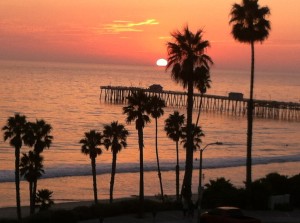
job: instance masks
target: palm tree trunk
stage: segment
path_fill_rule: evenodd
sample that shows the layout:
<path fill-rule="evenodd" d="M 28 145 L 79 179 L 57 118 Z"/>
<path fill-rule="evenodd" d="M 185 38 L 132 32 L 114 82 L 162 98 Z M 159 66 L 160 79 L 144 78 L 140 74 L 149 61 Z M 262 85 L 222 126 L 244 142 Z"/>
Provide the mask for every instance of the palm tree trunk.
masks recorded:
<path fill-rule="evenodd" d="M 93 186 L 94 196 L 94 200 L 96 205 L 98 204 L 97 189 L 96 171 L 96 164 L 95 157 L 92 157 L 91 160 L 92 169 L 93 181 Z"/>
<path fill-rule="evenodd" d="M 254 56 L 254 41 L 252 41 L 251 44 L 251 73 L 250 92 L 250 97 L 248 103 L 247 120 L 248 118 L 247 138 L 247 149 L 246 176 L 246 188 L 250 193 L 250 188 L 252 180 L 252 142 L 253 122 L 253 112 L 254 106 L 253 101 L 254 81 L 254 61 L 255 63 Z"/>
<path fill-rule="evenodd" d="M 140 176 L 139 193 L 139 203 L 140 201 L 139 213 L 140 217 L 143 217 L 144 215 L 144 176 L 143 159 L 143 146 L 144 148 L 143 139 L 143 128 L 142 126 L 138 126 L 138 138 L 139 142 L 140 158 Z"/>
<path fill-rule="evenodd" d="M 33 213 L 32 211 L 33 201 L 33 183 L 31 180 L 29 183 L 29 191 L 30 205 L 30 215 L 34 214 Z"/>
<path fill-rule="evenodd" d="M 15 179 L 16 191 L 16 195 L 17 213 L 18 221 L 21 222 L 22 222 L 21 206 L 20 191 L 20 177 L 19 172 L 20 154 L 20 148 L 15 148 Z"/>
<path fill-rule="evenodd" d="M 156 147 L 156 157 L 157 161 L 158 175 L 160 186 L 161 194 L 161 198 L 164 203 L 164 195 L 162 182 L 162 178 L 160 168 L 159 158 L 158 151 L 158 125 L 157 118 L 155 119 L 156 127 L 156 139 L 155 143 Z"/>
<path fill-rule="evenodd" d="M 188 84 L 187 113 L 187 143 L 186 154 L 185 173 L 183 183 L 182 191 L 182 195 L 190 204 L 192 195 L 191 186 L 192 177 L 193 165 L 193 155 L 192 128 L 192 120 L 193 100 L 193 84 L 191 80 Z"/>
<path fill-rule="evenodd" d="M 113 152 L 112 167 L 111 177 L 110 186 L 110 203 L 114 202 L 113 201 L 113 194 L 114 182 L 116 170 L 116 164 L 117 156 L 116 152 Z"/>
<path fill-rule="evenodd" d="M 35 202 L 37 187 L 37 179 L 36 179 L 33 184 L 33 187 L 32 200 L 33 198 L 32 203 L 32 214 L 36 213 L 35 212 Z"/>
<path fill-rule="evenodd" d="M 178 203 L 180 199 L 179 194 L 179 172 L 180 174 L 179 169 L 179 156 L 178 145 L 178 141 L 176 141 L 176 199 Z"/>
<path fill-rule="evenodd" d="M 198 126 L 198 121 L 199 123 L 200 116 L 202 105 L 203 93 L 201 93 L 200 100 L 200 102 L 198 114 L 196 124 L 195 126 Z"/>

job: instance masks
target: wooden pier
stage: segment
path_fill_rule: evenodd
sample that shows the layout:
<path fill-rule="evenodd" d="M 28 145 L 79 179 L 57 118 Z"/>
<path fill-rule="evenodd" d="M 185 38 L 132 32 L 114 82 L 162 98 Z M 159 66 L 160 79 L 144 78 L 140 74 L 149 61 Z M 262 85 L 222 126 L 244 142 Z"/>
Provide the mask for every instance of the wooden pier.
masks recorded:
<path fill-rule="evenodd" d="M 150 89 L 147 89 L 135 87 L 113 86 L 100 86 L 100 100 L 104 100 L 105 102 L 112 103 L 127 104 L 127 97 L 131 95 L 135 91 L 140 90 L 144 91 L 148 95 L 156 95 L 165 100 L 167 106 L 178 107 L 185 107 L 187 103 L 187 92 L 169 91 L 154 91 Z M 266 118 L 282 120 L 296 121 L 300 121 L 300 103 L 287 102 L 283 102 L 264 100 L 254 100 L 254 113 L 255 117 L 262 118 Z M 205 94 L 202 100 L 202 110 L 229 114 L 239 116 L 243 116 L 247 114 L 247 109 L 248 99 L 235 99 L 230 97 L 222 96 L 211 95 Z M 199 109 L 200 99 L 200 94 L 194 94 L 194 109 Z"/>

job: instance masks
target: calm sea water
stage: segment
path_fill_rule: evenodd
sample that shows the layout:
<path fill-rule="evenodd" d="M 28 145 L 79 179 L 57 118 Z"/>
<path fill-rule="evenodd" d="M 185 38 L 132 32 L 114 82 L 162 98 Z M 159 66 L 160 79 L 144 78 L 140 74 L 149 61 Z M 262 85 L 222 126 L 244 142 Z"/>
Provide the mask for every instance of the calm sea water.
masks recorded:
<path fill-rule="evenodd" d="M 107 104 L 99 99 L 101 85 L 149 87 L 153 83 L 161 84 L 165 90 L 183 90 L 171 80 L 169 72 L 165 72 L 164 68 L 155 67 L 106 65 L 11 62 L 0 62 L 0 126 L 5 126 L 7 118 L 17 112 L 24 114 L 30 122 L 41 118 L 52 125 L 54 139 L 51 148 L 43 152 L 44 160 L 45 174 L 43 179 L 39 181 L 39 188 L 47 188 L 54 191 L 54 197 L 57 202 L 79 200 L 92 200 L 92 191 L 90 158 L 81 154 L 79 141 L 83 136 L 84 132 L 94 129 L 101 131 L 104 125 L 117 120 L 125 125 L 125 117 L 122 113 L 122 105 Z M 218 177 L 224 176 L 232 181 L 236 186 L 242 186 L 245 178 L 246 130 L 246 118 L 204 112 L 201 116 L 201 125 L 204 132 L 203 145 L 217 141 L 224 142 L 223 146 L 211 146 L 204 153 L 205 182 Z M 294 122 L 260 119 L 255 119 L 254 124 L 253 155 L 253 175 L 255 179 L 271 172 L 277 172 L 288 175 L 299 174 L 300 162 L 300 127 L 299 122 Z M 300 74 L 265 73 L 257 71 L 255 87 L 255 97 L 259 99 L 300 102 Z M 118 155 L 115 197 L 124 197 L 138 194 L 138 183 L 139 157 L 136 132 L 133 124 L 125 126 L 131 132 L 128 141 L 128 147 Z M 166 193 L 175 194 L 175 144 L 167 138 L 163 129 L 164 121 L 174 109 L 170 107 L 165 109 L 165 114 L 159 121 L 159 152 L 163 174 L 163 181 Z M 0 143 L 0 197 L 0 207 L 15 205 L 14 178 L 14 150 L 2 139 Z M 232 71 L 212 70 L 211 76 L 212 86 L 208 94 L 226 95 L 231 91 L 242 92 L 247 98 L 249 89 L 249 71 Z M 157 178 L 154 142 L 154 121 L 145 127 L 145 195 L 153 195 L 159 192 L 158 179 L 156 188 L 152 179 Z M 111 163 L 111 155 L 110 151 L 105 151 L 97 160 L 97 169 L 100 199 L 108 198 Z M 22 205 L 28 204 L 27 182 L 23 181 L 21 185 L 22 191 Z M 184 149 L 180 149 L 181 168 L 184 169 Z M 194 171 L 193 187 L 195 192 L 197 187 L 197 171 Z M 199 156 L 196 152 L 194 164 L 197 168 Z M 21 152 L 27 152 L 29 148 L 23 147 Z M 185 113 L 185 109 L 181 109 L 180 113 Z"/>

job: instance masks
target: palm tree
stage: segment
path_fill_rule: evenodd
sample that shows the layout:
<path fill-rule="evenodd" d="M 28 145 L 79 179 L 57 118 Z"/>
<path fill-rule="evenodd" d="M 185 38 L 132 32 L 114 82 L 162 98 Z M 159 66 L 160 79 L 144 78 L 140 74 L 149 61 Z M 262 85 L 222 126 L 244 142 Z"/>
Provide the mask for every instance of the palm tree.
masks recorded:
<path fill-rule="evenodd" d="M 39 210 L 42 211 L 49 209 L 54 203 L 54 200 L 53 202 L 52 197 L 53 191 L 51 191 L 47 189 L 41 189 L 43 190 L 38 190 L 38 193 L 36 195 L 36 203 L 40 204 Z"/>
<path fill-rule="evenodd" d="M 179 200 L 179 158 L 178 143 L 182 135 L 182 129 L 184 122 L 185 118 L 183 114 L 181 116 L 178 111 L 174 111 L 174 113 L 169 115 L 169 116 L 165 121 L 165 126 L 164 130 L 166 131 L 168 137 L 174 141 L 176 142 L 176 196 L 178 202 Z"/>
<path fill-rule="evenodd" d="M 43 120 L 39 120 L 35 120 L 37 121 L 35 123 L 29 122 L 26 134 L 24 138 L 24 143 L 29 146 L 34 148 L 34 152 L 39 153 L 44 152 L 42 151 L 46 148 L 50 148 L 51 144 L 52 144 L 53 136 L 50 135 L 52 129 L 51 125 L 47 123 Z"/>
<path fill-rule="evenodd" d="M 114 202 L 113 201 L 113 192 L 115 175 L 116 171 L 116 167 L 117 155 L 122 149 L 127 147 L 127 143 L 126 141 L 129 134 L 129 133 L 122 124 L 118 124 L 118 121 L 114 121 L 109 125 L 105 125 L 104 128 L 103 132 L 104 138 L 104 144 L 106 148 L 107 149 L 111 148 L 112 155 L 112 168 L 110 186 L 110 203 Z"/>
<path fill-rule="evenodd" d="M 193 152 L 199 150 L 200 150 L 200 145 L 202 142 L 201 137 L 205 136 L 204 135 L 200 126 L 196 126 L 195 124 L 192 124 L 192 146 Z M 181 143 L 183 144 L 184 148 L 188 149 L 188 140 L 187 142 L 188 130 L 186 126 L 182 128 L 182 134 L 183 132 L 181 139 L 182 137 Z M 193 205 L 192 200 L 186 200 L 187 203 L 189 207 Z"/>
<path fill-rule="evenodd" d="M 52 144 L 53 136 L 50 135 L 52 129 L 51 125 L 47 123 L 43 120 L 42 119 L 40 120 L 36 120 L 36 123 L 28 122 L 26 128 L 26 133 L 24 136 L 24 143 L 30 147 L 34 147 L 34 152 L 38 155 L 43 152 L 44 148 L 50 148 L 51 144 Z M 36 196 L 37 186 L 37 179 L 39 178 L 36 178 L 33 184 L 33 195 L 32 193 L 33 198 Z M 34 214 L 35 208 L 35 200 L 36 199 L 32 199 L 33 205 L 32 203 L 33 212 Z M 40 171 L 37 168 L 36 172 Z"/>
<path fill-rule="evenodd" d="M 43 157 L 39 154 L 32 151 L 28 151 L 30 152 L 28 154 L 24 153 L 21 159 L 20 166 L 20 175 L 25 177 L 24 178 L 29 182 L 29 186 L 30 206 L 30 215 L 34 214 L 35 206 L 35 199 L 36 195 L 34 192 L 34 185 L 37 181 L 37 179 L 41 177 L 44 172 L 43 167 Z"/>
<path fill-rule="evenodd" d="M 160 182 L 161 198 L 163 202 L 164 200 L 164 196 L 162 180 L 161 172 L 160 167 L 158 151 L 158 118 L 160 118 L 164 113 L 164 112 L 163 108 L 166 107 L 165 101 L 158 97 L 158 96 L 155 95 L 150 98 L 150 106 L 149 111 L 148 111 L 151 116 L 151 117 L 155 119 L 155 140 L 156 156 L 158 172 L 159 184 Z"/>
<path fill-rule="evenodd" d="M 201 67 L 196 68 L 195 73 L 198 78 L 197 88 L 200 92 L 201 95 L 200 100 L 199 109 L 197 118 L 196 122 L 196 126 L 198 126 L 198 124 L 200 116 L 202 105 L 203 95 L 206 93 L 207 89 L 211 87 L 210 83 L 211 83 L 210 75 L 210 71 L 203 66 Z"/>
<path fill-rule="evenodd" d="M 192 131 L 193 147 L 192 147 L 194 152 L 195 151 L 200 150 L 200 145 L 202 142 L 201 137 L 205 136 L 200 126 L 196 126 L 195 124 L 192 124 Z M 182 139 L 181 143 L 183 143 L 184 148 L 188 149 L 187 134 L 187 128 L 186 126 L 182 128 Z"/>
<path fill-rule="evenodd" d="M 231 15 L 230 24 L 232 24 L 232 32 L 233 38 L 242 43 L 247 43 L 251 45 L 251 64 L 250 97 L 248 103 L 248 108 L 247 117 L 248 121 L 247 136 L 247 152 L 246 175 L 246 188 L 249 190 L 250 185 L 252 181 L 252 140 L 253 118 L 253 111 L 254 107 L 253 102 L 254 80 L 254 46 L 255 42 L 262 42 L 268 38 L 270 29 L 271 29 L 270 22 L 265 18 L 270 15 L 270 11 L 268 7 L 262 7 L 258 4 L 258 0 L 242 0 L 242 4 L 233 4 L 230 14 Z"/>
<path fill-rule="evenodd" d="M 139 213 L 141 217 L 143 217 L 144 211 L 144 178 L 143 155 L 143 150 L 144 146 L 143 137 L 143 128 L 144 128 L 146 124 L 150 122 L 150 118 L 147 114 L 148 109 L 149 111 L 149 99 L 150 99 L 143 91 L 139 90 L 131 93 L 133 94 L 128 97 L 128 106 L 124 107 L 123 108 L 123 114 L 127 114 L 126 122 L 128 123 L 132 123 L 130 122 L 135 121 L 135 125 L 136 129 L 138 132 L 138 140 L 140 156 L 140 180 L 139 189 L 140 213 Z"/>
<path fill-rule="evenodd" d="M 193 102 L 194 89 L 197 85 L 197 75 L 195 75 L 195 69 L 204 66 L 208 70 L 210 69 L 210 65 L 214 63 L 212 60 L 205 52 L 210 45 L 208 41 L 202 39 L 202 30 L 197 30 L 195 34 L 191 32 L 187 25 L 182 32 L 177 31 L 171 34 L 174 39 L 174 42 L 167 42 L 168 56 L 168 62 L 167 69 L 172 67 L 171 77 L 178 83 L 179 83 L 185 88 L 187 88 L 187 145 L 186 154 L 185 175 L 184 175 L 182 195 L 184 196 L 187 201 L 191 201 L 191 194 L 192 196 L 191 186 L 193 166 L 192 120 Z"/>
<path fill-rule="evenodd" d="M 98 146 L 103 144 L 102 141 L 103 136 L 102 135 L 101 133 L 96 131 L 97 130 L 90 130 L 90 132 L 85 132 L 85 136 L 78 142 L 83 145 L 81 147 L 81 152 L 86 155 L 89 155 L 91 162 L 92 169 L 93 181 L 94 200 L 96 205 L 98 204 L 97 190 L 96 171 L 96 160 L 97 156 L 102 154 L 102 150 Z"/>
<path fill-rule="evenodd" d="M 4 132 L 4 141 L 5 141 L 9 139 L 11 140 L 9 142 L 11 146 L 15 148 L 15 177 L 16 193 L 17 213 L 18 221 L 21 222 L 22 220 L 21 208 L 20 191 L 20 179 L 19 172 L 20 150 L 23 144 L 22 139 L 23 135 L 24 137 L 26 122 L 26 117 L 17 113 L 13 117 L 9 117 L 6 124 L 2 129 Z"/>

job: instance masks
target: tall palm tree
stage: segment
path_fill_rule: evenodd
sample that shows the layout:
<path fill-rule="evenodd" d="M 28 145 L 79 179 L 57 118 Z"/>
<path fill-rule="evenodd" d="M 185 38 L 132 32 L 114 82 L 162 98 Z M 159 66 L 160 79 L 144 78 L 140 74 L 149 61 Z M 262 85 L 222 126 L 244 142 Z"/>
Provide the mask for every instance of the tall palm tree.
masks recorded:
<path fill-rule="evenodd" d="M 139 191 L 140 213 L 139 213 L 141 217 L 143 217 L 144 211 L 144 183 L 143 150 L 144 146 L 143 137 L 143 128 L 144 128 L 146 124 L 150 122 L 150 118 L 147 114 L 148 109 L 149 111 L 149 99 L 150 99 L 143 91 L 139 90 L 131 93 L 133 94 L 128 97 L 128 106 L 124 107 L 123 108 L 123 114 L 127 114 L 126 122 L 129 123 L 135 121 L 135 125 L 136 129 L 138 132 L 138 138 L 140 162 L 140 178 Z"/>
<path fill-rule="evenodd" d="M 203 40 L 202 35 L 202 30 L 197 30 L 196 33 L 192 33 L 187 26 L 183 28 L 183 33 L 177 31 L 171 34 L 175 42 L 167 42 L 168 56 L 168 62 L 167 69 L 172 67 L 171 77 L 185 88 L 187 88 L 187 140 L 186 159 L 184 180 L 183 181 L 182 194 L 187 201 L 191 201 L 191 197 L 192 193 L 191 188 L 192 179 L 193 163 L 192 121 L 193 101 L 194 89 L 197 85 L 197 79 L 195 74 L 195 70 L 198 67 L 204 66 L 208 71 L 213 63 L 212 59 L 205 53 L 206 49 L 210 46 L 209 42 L 207 40 Z"/>
<path fill-rule="evenodd" d="M 196 122 L 196 126 L 198 126 L 200 116 L 202 105 L 203 95 L 206 93 L 207 89 L 211 87 L 210 83 L 211 83 L 210 75 L 210 71 L 203 66 L 196 68 L 195 73 L 198 78 L 197 84 L 197 88 L 200 92 L 200 94 L 201 94 L 199 107 L 198 114 Z"/>
<path fill-rule="evenodd" d="M 23 138 L 24 139 L 24 143 L 30 147 L 33 147 L 35 153 L 38 155 L 43 152 L 44 148 L 50 148 L 51 144 L 52 144 L 53 136 L 50 135 L 52 130 L 52 129 L 51 125 L 47 123 L 42 119 L 40 120 L 36 120 L 35 124 L 32 122 L 28 122 L 26 128 L 26 133 Z M 33 191 L 32 198 L 36 197 L 37 186 L 37 182 L 38 178 L 35 178 L 35 180 L 33 183 Z M 32 202 L 33 214 L 35 211 L 35 199 L 33 199 Z M 40 171 L 37 168 L 36 172 Z"/>
<path fill-rule="evenodd" d="M 192 146 L 193 152 L 199 150 L 200 150 L 200 145 L 202 142 L 201 137 L 205 136 L 200 126 L 196 126 L 195 124 L 192 124 L 192 143 L 193 141 Z M 187 139 L 188 131 L 187 126 L 186 126 L 182 128 L 183 131 L 181 143 L 183 144 L 184 148 L 188 149 L 188 143 Z M 189 207 L 193 205 L 193 204 L 191 200 L 188 200 L 186 201 Z"/>
<path fill-rule="evenodd" d="M 160 183 L 161 197 L 162 201 L 164 201 L 164 196 L 162 180 L 161 172 L 160 167 L 158 149 L 158 118 L 160 118 L 164 113 L 164 107 L 166 107 L 165 101 L 159 97 L 155 95 L 151 97 L 150 98 L 150 104 L 149 111 L 148 111 L 151 116 L 151 117 L 155 119 L 155 140 L 156 156 L 158 173 L 159 183 Z"/>
<path fill-rule="evenodd" d="M 174 111 L 174 113 L 169 115 L 169 116 L 165 121 L 165 126 L 164 130 L 165 130 L 168 137 L 174 141 L 175 141 L 176 145 L 176 196 L 178 202 L 179 200 L 179 172 L 179 158 L 178 143 L 182 135 L 182 129 L 185 119 L 184 114 L 180 115 L 178 111 Z"/>
<path fill-rule="evenodd" d="M 21 208 L 20 189 L 20 179 L 19 170 L 20 154 L 20 150 L 22 146 L 23 142 L 22 136 L 23 137 L 25 133 L 26 120 L 26 116 L 21 115 L 17 113 L 12 117 L 9 117 L 6 124 L 2 129 L 4 132 L 4 141 L 9 140 L 10 145 L 15 148 L 15 177 L 16 193 L 17 213 L 18 221 L 21 222 L 22 220 Z"/>
<path fill-rule="evenodd" d="M 21 159 L 20 166 L 20 175 L 25 177 L 24 178 L 29 182 L 29 186 L 30 206 L 30 215 L 34 214 L 35 204 L 35 199 L 36 195 L 34 192 L 34 185 L 38 178 L 40 178 L 44 172 L 43 167 L 43 157 L 39 154 L 32 151 L 28 151 L 30 152 L 28 154 L 24 153 Z"/>
<path fill-rule="evenodd" d="M 242 0 L 242 4 L 233 4 L 230 14 L 231 15 L 230 24 L 232 24 L 232 32 L 233 38 L 242 43 L 247 43 L 251 45 L 251 67 L 250 90 L 250 97 L 248 103 L 248 108 L 247 117 L 248 121 L 247 136 L 247 152 L 246 175 L 246 188 L 249 190 L 250 185 L 252 181 L 252 140 L 253 118 L 253 112 L 254 106 L 253 102 L 254 80 L 254 67 L 255 57 L 254 46 L 255 42 L 262 42 L 268 38 L 270 29 L 271 29 L 270 22 L 265 18 L 270 15 L 270 11 L 268 7 L 262 7 L 258 4 L 258 0 Z"/>
<path fill-rule="evenodd" d="M 93 181 L 94 200 L 96 205 L 98 204 L 97 188 L 96 171 L 96 160 L 97 156 L 102 154 L 102 149 L 97 146 L 103 145 L 102 140 L 103 137 L 101 133 L 96 131 L 97 130 L 90 130 L 90 132 L 85 132 L 84 138 L 83 138 L 78 142 L 83 145 L 81 147 L 81 152 L 86 155 L 89 155 L 91 162 L 92 169 Z"/>
<path fill-rule="evenodd" d="M 104 144 L 106 148 L 107 149 L 111 148 L 112 156 L 112 168 L 110 186 L 110 203 L 114 202 L 113 201 L 113 194 L 114 182 L 116 170 L 117 155 L 122 149 L 127 147 L 127 137 L 129 133 L 124 126 L 124 125 L 118 123 L 118 121 L 114 121 L 109 125 L 105 125 L 104 128 L 103 132 L 104 138 Z"/>

